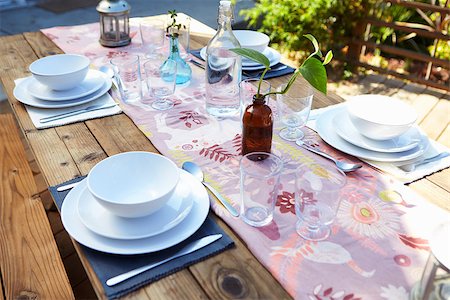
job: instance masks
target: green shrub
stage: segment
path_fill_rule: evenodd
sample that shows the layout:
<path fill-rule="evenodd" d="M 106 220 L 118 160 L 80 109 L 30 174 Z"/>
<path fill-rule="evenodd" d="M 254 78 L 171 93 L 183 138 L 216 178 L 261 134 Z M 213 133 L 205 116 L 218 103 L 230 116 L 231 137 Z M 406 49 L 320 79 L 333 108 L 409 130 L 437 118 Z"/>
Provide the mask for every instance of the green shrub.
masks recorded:
<path fill-rule="evenodd" d="M 260 30 L 271 36 L 272 43 L 279 44 L 280 49 L 290 51 L 310 51 L 308 42 L 302 39 L 303 34 L 312 33 L 318 40 L 322 41 L 322 46 L 326 49 L 338 50 L 344 46 L 352 36 L 354 29 L 370 10 L 373 6 L 375 0 L 265 0 L 259 0 L 253 8 L 241 11 L 241 13 L 249 23 L 250 27 L 260 28 Z"/>

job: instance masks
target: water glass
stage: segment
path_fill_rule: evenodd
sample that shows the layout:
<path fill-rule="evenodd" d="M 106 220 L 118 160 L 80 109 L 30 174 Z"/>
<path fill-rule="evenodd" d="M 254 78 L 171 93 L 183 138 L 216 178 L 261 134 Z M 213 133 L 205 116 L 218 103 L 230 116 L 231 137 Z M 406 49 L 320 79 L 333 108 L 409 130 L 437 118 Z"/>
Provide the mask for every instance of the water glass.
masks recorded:
<path fill-rule="evenodd" d="M 170 96 L 174 93 L 176 84 L 177 64 L 173 59 L 155 58 L 144 63 L 144 69 L 146 76 L 146 81 L 150 97 L 152 101 L 151 106 L 157 110 L 167 110 L 173 107 L 174 105 L 173 101 L 168 98 Z M 143 100 L 144 104 L 147 100 Z"/>
<path fill-rule="evenodd" d="M 308 83 L 300 86 L 292 86 L 286 94 L 277 94 L 276 100 L 277 106 L 277 111 L 282 124 L 286 126 L 279 133 L 280 137 L 289 141 L 295 141 L 303 138 L 304 134 L 300 128 L 304 126 L 308 120 L 312 104 L 313 96 L 313 88 Z M 277 88 L 277 92 L 284 89 L 286 85 L 283 85 Z"/>
<path fill-rule="evenodd" d="M 122 101 L 126 103 L 135 103 L 141 100 L 142 96 L 142 85 L 141 80 L 140 61 L 138 55 L 127 55 L 113 58 L 110 62 L 114 71 L 114 75 L 117 81 L 118 86 Z"/>
<path fill-rule="evenodd" d="M 144 48 L 146 58 L 154 58 L 160 55 L 159 52 L 164 46 L 165 34 L 165 27 L 164 21 L 156 19 L 143 19 L 139 24 L 140 31 L 142 43 L 142 45 Z"/>
<path fill-rule="evenodd" d="M 298 220 L 296 226 L 297 233 L 306 240 L 318 241 L 326 239 L 331 234 L 330 226 L 334 221 L 342 196 L 342 190 L 346 182 L 346 175 L 341 171 L 332 163 L 327 161 L 320 163 L 316 162 L 301 164 L 296 171 L 295 190 L 295 209 Z"/>
<path fill-rule="evenodd" d="M 242 119 L 243 113 L 245 109 L 248 105 L 252 104 L 253 100 L 253 96 L 257 93 L 259 81 L 259 79 L 255 78 L 247 79 L 241 81 L 239 85 L 239 94 L 241 105 L 241 121 Z M 260 93 L 263 94 L 270 92 L 271 88 L 271 83 L 263 79 L 261 83 Z M 267 105 L 269 100 L 269 95 L 265 98 Z"/>
<path fill-rule="evenodd" d="M 252 226 L 259 227 L 269 224 L 273 218 L 273 212 L 278 193 L 280 176 L 283 166 L 282 160 L 274 154 L 259 152 L 252 152 L 243 156 L 240 161 L 240 170 L 241 208 L 240 215 L 243 221 Z"/>

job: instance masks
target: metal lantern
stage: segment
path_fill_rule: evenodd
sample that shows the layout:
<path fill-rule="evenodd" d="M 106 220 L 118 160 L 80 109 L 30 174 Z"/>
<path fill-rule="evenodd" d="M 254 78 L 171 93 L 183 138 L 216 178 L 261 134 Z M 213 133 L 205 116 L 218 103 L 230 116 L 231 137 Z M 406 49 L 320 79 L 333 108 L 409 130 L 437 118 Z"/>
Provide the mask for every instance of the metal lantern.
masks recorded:
<path fill-rule="evenodd" d="M 116 47 L 128 45 L 131 41 L 130 34 L 129 36 L 130 31 L 129 18 L 130 6 L 125 0 L 101 0 L 96 8 L 100 15 L 100 37 L 99 41 L 101 45 L 108 47 Z"/>

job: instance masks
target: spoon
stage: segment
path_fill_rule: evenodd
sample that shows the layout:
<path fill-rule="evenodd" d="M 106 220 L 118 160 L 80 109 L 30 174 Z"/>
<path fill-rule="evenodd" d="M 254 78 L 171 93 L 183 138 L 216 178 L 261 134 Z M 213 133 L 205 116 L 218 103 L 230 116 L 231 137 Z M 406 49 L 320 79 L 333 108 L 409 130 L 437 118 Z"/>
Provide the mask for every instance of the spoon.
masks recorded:
<path fill-rule="evenodd" d="M 339 169 L 345 173 L 354 171 L 362 167 L 362 165 L 360 164 L 355 164 L 343 162 L 337 160 L 331 156 L 310 146 L 306 144 L 303 141 L 299 140 L 295 143 L 299 146 L 309 151 L 324 157 L 334 162 Z"/>
<path fill-rule="evenodd" d="M 184 162 L 182 166 L 182 169 L 188 172 L 194 176 L 197 179 L 215 195 L 223 205 L 233 216 L 237 217 L 240 215 L 239 214 L 235 208 L 225 199 L 217 192 L 214 188 L 204 181 L 204 175 L 200 167 L 196 164 L 192 162 Z"/>

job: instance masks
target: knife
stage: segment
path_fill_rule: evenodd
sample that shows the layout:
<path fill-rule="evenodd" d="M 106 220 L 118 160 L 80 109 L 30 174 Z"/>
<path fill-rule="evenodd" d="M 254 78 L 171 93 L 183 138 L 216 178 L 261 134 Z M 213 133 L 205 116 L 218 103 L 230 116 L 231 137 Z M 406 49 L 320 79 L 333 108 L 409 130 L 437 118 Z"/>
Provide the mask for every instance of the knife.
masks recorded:
<path fill-rule="evenodd" d="M 80 183 L 81 182 L 76 182 L 68 184 L 58 187 L 56 190 L 59 192 L 61 192 L 66 190 L 71 189 Z"/>
<path fill-rule="evenodd" d="M 63 113 L 47 117 L 42 118 L 40 119 L 40 123 L 45 123 L 57 120 L 71 116 L 93 111 L 105 109 L 113 107 L 117 105 L 115 102 L 114 104 L 110 104 L 106 105 L 102 104 L 91 105 L 82 109 L 75 110 L 70 112 Z"/>
<path fill-rule="evenodd" d="M 116 276 L 111 278 L 106 281 L 107 286 L 113 286 L 124 281 L 144 272 L 163 264 L 179 257 L 189 254 L 202 248 L 214 242 L 222 237 L 222 234 L 213 234 L 215 235 L 210 235 L 190 243 L 180 250 L 173 255 L 161 261 L 138 268 Z"/>

